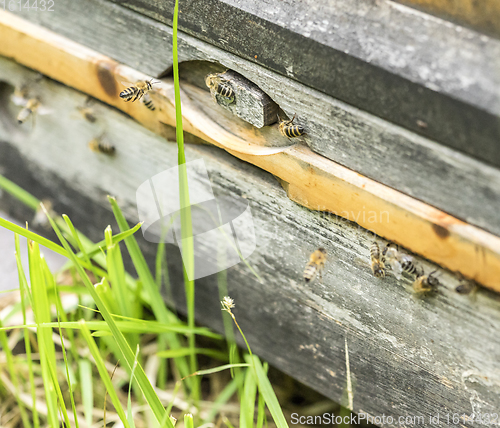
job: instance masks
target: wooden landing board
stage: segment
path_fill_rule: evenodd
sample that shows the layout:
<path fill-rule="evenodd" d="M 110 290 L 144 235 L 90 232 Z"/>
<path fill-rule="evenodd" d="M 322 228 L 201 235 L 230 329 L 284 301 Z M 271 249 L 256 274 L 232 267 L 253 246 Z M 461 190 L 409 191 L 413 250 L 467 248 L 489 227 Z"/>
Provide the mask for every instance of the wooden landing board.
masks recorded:
<path fill-rule="evenodd" d="M 337 164 L 299 145 L 291 147 L 262 147 L 249 131 L 244 128 L 235 134 L 228 131 L 212 120 L 184 92 L 183 97 L 183 117 L 186 131 L 266 170 L 285 181 L 291 198 L 313 210 L 327 211 L 348 219 L 453 271 L 457 271 L 496 291 L 500 291 L 500 238 L 468 224 Z M 134 81 L 148 77 L 42 28 L 30 24 L 8 13 L 0 13 L 0 38 L 9 41 L 0 47 L 0 53 L 122 110 L 159 135 L 164 135 L 164 124 L 175 125 L 172 82 L 167 79 L 157 86 L 159 111 L 152 113 L 138 103 L 125 103 L 118 96 L 121 80 Z M 210 95 L 206 92 L 207 106 L 211 106 Z M 387 221 L 382 213 L 388 213 Z"/>
<path fill-rule="evenodd" d="M 354 394 L 353 411 L 394 417 L 407 416 L 442 416 L 434 427 L 448 427 L 445 414 L 495 413 L 500 406 L 500 295 L 482 287 L 473 297 L 456 294 L 457 277 L 416 255 L 414 260 L 428 272 L 438 268 L 443 286 L 433 295 L 420 300 L 411 294 L 411 279 L 396 280 L 391 273 L 383 280 L 373 277 L 368 262 L 373 234 L 353 222 L 306 208 L 293 202 L 271 174 L 216 147 L 190 144 L 186 146 L 187 161 L 203 159 L 222 213 L 232 208 L 236 196 L 246 198 L 251 208 L 257 247 L 247 261 L 262 279 L 261 283 L 242 262 L 227 270 L 228 293 L 236 302 L 235 314 L 254 352 L 279 368 L 336 401 L 346 404 L 342 399 L 346 379 L 345 342 L 347 338 Z M 56 212 L 68 214 L 77 228 L 97 242 L 108 224 L 117 232 L 106 196 L 114 195 L 132 225 L 137 221 L 136 191 L 139 185 L 152 176 L 177 165 L 177 145 L 155 134 L 120 111 L 96 100 L 93 106 L 97 121 L 89 124 L 76 110 L 85 103 L 86 95 L 50 79 L 43 79 L 37 86 L 37 94 L 54 109 L 54 114 L 38 117 L 34 128 L 15 123 L 18 108 L 8 101 L 8 89 L 34 77 L 36 72 L 0 57 L 0 107 L 0 168 L 3 174 L 41 199 L 52 199 Z M 224 280 L 223 273 L 196 280 L 197 322 L 223 331 L 217 283 Z M 184 307 L 182 263 L 178 248 L 166 245 L 170 284 L 177 309 L 182 312 Z M 305 285 L 301 275 L 310 253 L 322 244 L 330 255 L 322 280 Z M 92 152 L 88 147 L 89 141 L 102 133 L 117 149 L 114 157 Z M 154 269 L 157 245 L 144 241 L 139 231 L 136 235 L 150 265 Z M 15 206 L 4 190 L 0 196 L 0 206 L 15 210 Z M 32 220 L 34 212 L 20 213 L 15 216 L 22 222 Z M 432 426 L 414 422 L 405 422 L 406 427 Z M 212 221 L 204 216 L 205 226 Z M 382 246 L 387 241 L 377 238 Z M 286 166 L 293 163 L 281 160 Z"/>

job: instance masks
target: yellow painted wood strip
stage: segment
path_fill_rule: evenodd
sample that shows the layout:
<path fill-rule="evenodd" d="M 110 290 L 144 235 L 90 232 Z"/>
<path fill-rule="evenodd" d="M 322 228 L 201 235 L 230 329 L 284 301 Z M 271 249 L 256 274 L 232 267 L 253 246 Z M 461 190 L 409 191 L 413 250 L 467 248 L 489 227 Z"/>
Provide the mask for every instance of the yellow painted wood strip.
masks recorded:
<path fill-rule="evenodd" d="M 229 132 L 207 117 L 200 105 L 200 100 L 190 99 L 185 92 L 182 96 L 185 130 L 273 174 L 282 180 L 291 199 L 313 210 L 323 210 L 348 219 L 453 271 L 457 271 L 500 293 L 500 238 L 457 219 L 437 209 L 363 176 L 313 152 L 306 146 L 297 146 L 276 148 L 262 147 L 247 129 L 242 128 L 240 132 Z M 67 85 L 87 93 L 129 114 L 145 126 L 160 135 L 165 135 L 164 123 L 175 127 L 175 120 L 172 81 L 166 80 L 158 85 L 155 97 L 158 111 L 152 112 L 137 103 L 126 103 L 117 96 L 124 87 L 120 82 L 151 78 L 49 31 L 25 21 L 7 12 L 0 11 L 0 40 L 8 42 L 0 44 L 0 53 Z M 200 96 L 205 96 L 211 104 L 209 92 L 200 91 Z M 190 88 L 190 94 L 197 93 Z M 279 152 L 269 152 L 270 148 Z"/>
<path fill-rule="evenodd" d="M 426 12 L 445 18 L 451 19 L 457 22 L 474 28 L 480 31 L 500 36 L 500 1 L 496 0 L 397 0 L 398 2 L 417 7 Z"/>

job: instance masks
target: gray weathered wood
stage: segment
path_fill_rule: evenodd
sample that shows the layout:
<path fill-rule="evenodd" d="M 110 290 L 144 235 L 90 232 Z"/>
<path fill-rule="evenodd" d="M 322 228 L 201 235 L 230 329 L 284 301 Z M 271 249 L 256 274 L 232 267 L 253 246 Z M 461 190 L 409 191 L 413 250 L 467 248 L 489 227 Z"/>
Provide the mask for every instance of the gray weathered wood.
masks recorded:
<path fill-rule="evenodd" d="M 404 129 L 281 75 L 201 41 L 184 33 L 179 33 L 180 60 L 185 62 L 183 78 L 189 79 L 194 69 L 201 65 L 200 60 L 208 61 L 214 70 L 234 69 L 252 81 L 268 94 L 291 117 L 297 113 L 296 123 L 304 126 L 308 134 L 303 140 L 315 151 L 360 173 L 424 201 L 460 218 L 496 234 L 500 234 L 500 219 L 496 208 L 500 202 L 500 180 L 498 170 Z M 125 63 L 156 76 L 169 71 L 171 64 L 171 28 L 155 21 L 138 15 L 126 9 L 102 0 L 91 0 L 95 16 L 85 13 L 88 7 L 87 1 L 75 2 L 60 0 L 53 15 L 35 14 L 25 17 L 38 22 L 68 37 Z M 269 145 L 283 144 L 276 140 L 271 140 Z M 477 147 L 477 139 L 472 139 L 470 145 Z"/>
<path fill-rule="evenodd" d="M 281 2 L 270 0 L 188 0 L 181 3 L 179 19 L 180 29 L 200 39 L 362 109 L 498 166 L 500 162 L 499 132 L 500 114 L 500 41 L 458 25 L 453 24 L 388 0 L 296 0 Z M 175 1 L 136 0 L 113 0 L 170 26 Z M 418 122 L 426 122 L 427 128 L 420 127 Z"/>
<path fill-rule="evenodd" d="M 497 412 L 500 405 L 500 297 L 481 288 L 475 296 L 462 296 L 453 291 L 458 282 L 449 272 L 443 272 L 440 278 L 443 284 L 435 294 L 423 299 L 412 297 L 410 280 L 397 281 L 392 274 L 382 281 L 374 278 L 368 265 L 369 249 L 373 236 L 353 223 L 323 213 L 313 212 L 290 201 L 281 187 L 271 175 L 214 147 L 188 145 L 186 149 L 187 160 L 204 159 L 214 191 L 219 198 L 222 211 L 230 208 L 235 195 L 246 198 L 251 206 L 258 248 L 247 260 L 262 278 L 260 283 L 242 262 L 227 271 L 229 294 L 236 302 L 235 313 L 254 351 L 274 365 L 335 400 L 341 401 L 346 382 L 345 339 L 348 343 L 350 366 L 354 387 L 354 411 L 395 417 L 413 415 L 426 417 L 441 415 L 438 427 L 450 426 L 443 415 L 447 413 Z M 39 197 L 54 199 L 56 211 L 68 213 L 76 225 L 95 239 L 102 239 L 103 229 L 113 220 L 105 195 L 115 195 L 131 222 L 138 221 L 134 195 L 139 185 L 151 176 L 175 165 L 177 161 L 176 145 L 163 140 L 145 130 L 120 112 L 99 103 L 94 107 L 97 121 L 91 124 L 79 116 L 76 108 L 84 103 L 86 96 L 49 80 L 44 80 L 37 85 L 38 96 L 56 110 L 54 114 L 37 118 L 35 129 L 17 125 L 14 118 L 19 108 L 5 102 L 9 87 L 4 84 L 1 91 L 0 140 L 0 165 L 4 174 Z M 196 292 L 198 321 L 222 331 L 222 326 L 216 275 L 197 281 Z M 305 286 L 301 275 L 309 254 L 320 245 L 327 249 L 329 257 L 322 281 Z M 178 249 L 168 245 L 168 257 L 173 294 L 179 308 L 183 309 L 182 267 Z M 117 150 L 114 158 L 89 151 L 88 142 L 104 131 Z M 9 69 L 2 60 L 1 79 L 17 84 L 31 74 L 12 63 Z M 156 245 L 146 242 L 137 235 L 150 263 L 154 263 Z M 424 260 L 416 259 L 428 272 L 437 268 Z M 407 422 L 404 426 L 418 426 Z"/>

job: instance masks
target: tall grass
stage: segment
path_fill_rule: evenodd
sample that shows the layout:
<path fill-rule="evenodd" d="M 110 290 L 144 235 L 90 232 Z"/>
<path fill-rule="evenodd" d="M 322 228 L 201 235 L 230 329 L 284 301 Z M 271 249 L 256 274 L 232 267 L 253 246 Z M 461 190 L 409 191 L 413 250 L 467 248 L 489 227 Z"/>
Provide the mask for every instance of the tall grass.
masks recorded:
<path fill-rule="evenodd" d="M 248 353 L 240 360 L 234 346 L 232 327 L 225 323 L 231 344 L 227 353 L 214 348 L 197 347 L 197 336 L 208 338 L 215 344 L 221 339 L 218 335 L 195 324 L 194 250 L 188 181 L 184 148 L 178 56 L 178 22 L 179 4 L 176 0 L 173 23 L 173 64 L 181 214 L 181 233 L 185 291 L 187 306 L 187 323 L 182 322 L 165 304 L 161 293 L 164 245 L 159 246 L 154 276 L 150 269 L 134 235 L 142 224 L 130 228 L 115 198 L 108 197 L 120 233 L 114 233 L 110 225 L 105 229 L 102 242 L 93 243 L 78 230 L 67 216 L 55 217 L 45 210 L 49 223 L 59 239 L 60 245 L 0 217 L 0 225 L 14 232 L 20 299 L 17 309 L 22 315 L 22 325 L 0 326 L 0 343 L 6 356 L 8 377 L 0 375 L 0 394 L 7 390 L 17 401 L 21 426 L 28 427 L 90 426 L 103 419 L 95 411 L 108 401 L 113 406 L 114 412 L 104 410 L 106 421 L 119 420 L 124 427 L 135 427 L 139 413 L 143 412 L 149 426 L 174 428 L 175 420 L 170 416 L 176 400 L 182 400 L 185 428 L 211 423 L 227 402 L 238 392 L 241 407 L 240 426 L 247 428 L 255 426 L 261 428 L 266 422 L 265 405 L 279 428 L 285 428 L 287 424 L 267 376 L 267 369 L 253 353 L 233 313 L 228 311 L 246 344 Z M 214 401 L 209 413 L 203 419 L 198 408 L 201 398 L 200 377 L 230 369 L 234 369 L 233 377 Z M 68 262 L 61 272 L 71 272 L 71 287 L 57 279 L 47 266 L 41 245 L 67 258 Z M 0 187 L 33 209 L 37 210 L 41 203 L 26 191 L 0 175 Z M 19 235 L 28 238 L 28 268 L 26 272 L 21 260 Z M 14 355 L 8 341 L 15 337 L 16 329 L 23 329 L 17 340 L 24 345 L 24 354 Z M 124 243 L 137 275 L 137 279 L 125 270 L 123 248 Z M 200 371 L 198 367 L 198 355 L 212 357 L 213 367 Z M 69 308 L 66 298 L 69 292 L 78 297 L 78 306 Z M 158 371 L 148 369 L 158 359 L 165 362 Z M 227 290 L 227 275 L 221 274 L 219 278 L 223 290 Z M 165 400 L 162 390 L 166 386 L 173 394 Z M 227 418 L 220 418 L 227 427 L 233 426 Z M 119 368 L 113 378 L 110 364 Z M 143 352 L 144 347 L 153 348 L 152 354 Z"/>

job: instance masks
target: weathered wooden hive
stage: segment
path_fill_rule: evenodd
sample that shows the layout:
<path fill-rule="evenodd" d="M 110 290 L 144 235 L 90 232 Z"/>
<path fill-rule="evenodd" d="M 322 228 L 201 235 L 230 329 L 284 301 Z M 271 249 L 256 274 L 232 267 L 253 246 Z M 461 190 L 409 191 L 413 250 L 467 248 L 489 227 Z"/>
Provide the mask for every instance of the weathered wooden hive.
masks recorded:
<path fill-rule="evenodd" d="M 410 419 L 398 424 L 399 416 L 441 416 L 436 426 L 453 426 L 452 415 L 494 414 L 500 407 L 500 214 L 500 6 L 492 0 L 478 6 L 471 0 L 456 1 L 454 10 L 447 2 L 406 0 L 424 11 L 387 0 L 294 0 L 283 2 L 264 0 L 180 0 L 180 64 L 184 127 L 190 143 L 186 149 L 188 160 L 203 159 L 222 213 L 234 209 L 235 199 L 248 201 L 252 214 L 257 249 L 246 259 L 261 281 L 242 262 L 227 270 L 229 293 L 237 302 L 238 319 L 254 350 L 277 367 L 339 402 L 345 389 L 347 342 L 351 376 L 355 382 L 353 411 L 394 417 L 393 426 L 417 426 L 418 420 Z M 85 233 L 98 240 L 112 218 L 105 195 L 115 195 L 131 221 L 138 221 L 136 191 L 143 182 L 177 164 L 173 128 L 175 121 L 172 75 L 172 1 L 134 0 L 48 0 L 45 10 L 25 10 L 18 5 L 0 13 L 0 172 L 42 199 L 51 199 L 57 212 L 66 212 Z M 440 286 L 421 299 L 412 294 L 412 277 L 388 271 L 384 279 L 374 277 L 370 268 L 370 246 L 375 239 L 383 249 L 389 241 L 398 244 L 426 274 L 437 269 Z M 222 330 L 216 274 L 196 281 L 199 322 Z M 154 88 L 155 112 L 138 103 L 125 103 L 118 95 L 125 88 L 120 82 L 154 78 L 161 81 Z M 52 114 L 37 115 L 36 123 L 17 124 L 18 107 L 11 101 L 13 92 L 24 85 Z M 310 254 L 321 245 L 330 255 L 321 280 L 305 285 L 301 275 Z M 235 94 L 234 103 L 211 95 L 204 81 L 206 74 L 224 72 Z M 305 128 L 306 134 L 289 140 L 278 132 L 278 114 Z M 181 283 L 182 263 L 178 248 L 169 246 L 168 258 L 172 284 Z M 88 142 L 102 134 L 117 149 L 113 157 L 89 151 Z M 481 285 L 476 293 L 456 293 L 464 278 Z M 78 114 L 89 95 L 95 122 Z M 21 217 L 21 209 L 4 193 L 3 207 Z M 156 244 L 142 240 L 143 250 L 154 258 Z M 183 308 L 181 287 L 173 287 L 173 300 Z"/>

